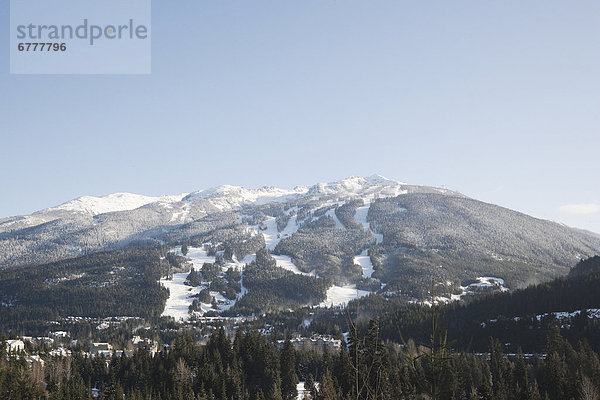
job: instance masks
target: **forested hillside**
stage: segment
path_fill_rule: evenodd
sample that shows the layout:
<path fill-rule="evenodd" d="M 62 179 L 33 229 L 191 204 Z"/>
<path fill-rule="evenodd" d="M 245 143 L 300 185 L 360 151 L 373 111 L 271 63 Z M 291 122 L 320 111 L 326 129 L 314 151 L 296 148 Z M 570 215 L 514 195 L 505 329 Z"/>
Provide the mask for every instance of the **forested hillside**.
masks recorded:
<path fill-rule="evenodd" d="M 36 332 L 58 318 L 70 316 L 98 317 L 117 316 L 141 317 L 148 319 L 156 319 L 162 312 L 169 292 L 158 283 L 159 278 L 168 272 L 170 266 L 168 261 L 161 258 L 163 252 L 160 247 L 138 247 L 99 253 L 39 266 L 6 270 L 0 272 L 0 325 L 4 331 L 29 332 Z"/>
<path fill-rule="evenodd" d="M 199 247 L 209 244 L 214 248 L 240 260 L 265 248 L 275 255 L 288 256 L 296 272 L 311 273 L 337 286 L 354 285 L 367 291 L 403 297 L 407 300 L 430 300 L 438 295 L 447 298 L 460 293 L 463 284 L 482 277 L 500 277 L 511 290 L 546 281 L 565 274 L 575 261 L 600 253 L 600 236 L 475 200 L 448 189 L 404 184 L 375 175 L 368 177 L 351 177 L 335 182 L 284 189 L 269 187 L 250 189 L 226 185 L 182 195 L 155 198 L 128 194 L 116 194 L 98 198 L 87 196 L 25 216 L 0 219 L 0 269 L 34 266 L 104 251 L 152 245 L 179 247 L 184 244 Z"/>

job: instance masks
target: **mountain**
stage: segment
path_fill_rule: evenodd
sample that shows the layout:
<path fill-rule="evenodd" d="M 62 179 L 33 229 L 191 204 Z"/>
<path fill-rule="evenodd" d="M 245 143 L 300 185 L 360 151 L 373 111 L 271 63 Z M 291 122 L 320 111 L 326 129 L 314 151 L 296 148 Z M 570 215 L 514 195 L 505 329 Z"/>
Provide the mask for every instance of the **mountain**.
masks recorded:
<path fill-rule="evenodd" d="M 122 193 L 99 197 L 87 196 L 28 215 L 0 219 L 0 268 L 8 269 L 39 265 L 98 252 L 150 245 L 177 248 L 184 244 L 198 248 L 209 246 L 233 262 L 251 259 L 264 247 L 277 265 L 300 276 L 311 276 L 337 286 L 420 300 L 431 298 L 447 299 L 464 294 L 466 286 L 482 277 L 495 277 L 503 280 L 512 289 L 564 275 L 578 260 L 600 253 L 600 236 L 475 200 L 449 189 L 405 184 L 375 175 L 368 177 L 351 177 L 335 182 L 284 189 L 269 187 L 250 189 L 227 185 L 180 195 L 153 197 Z"/>

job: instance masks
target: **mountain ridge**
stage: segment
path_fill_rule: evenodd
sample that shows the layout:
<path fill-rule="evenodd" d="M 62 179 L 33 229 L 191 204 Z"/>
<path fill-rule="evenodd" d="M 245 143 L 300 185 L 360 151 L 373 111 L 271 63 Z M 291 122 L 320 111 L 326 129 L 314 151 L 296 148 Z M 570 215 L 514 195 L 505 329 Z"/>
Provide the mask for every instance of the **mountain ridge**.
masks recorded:
<path fill-rule="evenodd" d="M 58 205 L 37 211 L 31 214 L 44 213 L 61 210 L 86 212 L 95 215 L 111 212 L 128 211 L 155 203 L 169 203 L 183 201 L 192 201 L 196 199 L 209 199 L 236 195 L 241 198 L 241 201 L 233 203 L 231 208 L 244 204 L 272 200 L 282 197 L 286 200 L 292 199 L 294 195 L 317 195 L 322 194 L 329 195 L 343 190 L 347 191 L 361 187 L 361 182 L 369 187 L 380 185 L 409 186 L 405 183 L 386 178 L 377 174 L 368 177 L 352 176 L 333 182 L 320 182 L 310 186 L 297 185 L 292 189 L 286 189 L 273 186 L 264 186 L 254 189 L 249 189 L 243 186 L 225 184 L 178 195 L 172 195 L 150 196 L 127 192 L 119 192 L 101 196 L 81 196 Z M 409 185 L 413 186 L 429 187 L 424 185 Z M 438 190 L 448 190 L 440 188 Z"/>
<path fill-rule="evenodd" d="M 425 282 L 445 283 L 435 295 L 450 297 L 465 281 L 483 276 L 503 278 L 511 288 L 548 280 L 567 273 L 570 266 L 580 259 L 600 253 L 600 235 L 567 227 L 489 203 L 482 202 L 446 188 L 406 184 L 377 175 L 365 177 L 352 176 L 337 181 L 287 189 L 265 186 L 255 189 L 225 185 L 178 195 L 148 196 L 120 193 L 100 197 L 86 196 L 25 216 L 0 219 L 0 269 L 47 263 L 101 251 L 151 244 L 170 247 L 188 244 L 200 248 L 208 244 L 240 260 L 264 248 L 274 256 L 277 263 L 296 273 L 315 274 L 340 286 L 356 285 L 364 289 L 394 293 L 421 299 L 429 296 Z"/>

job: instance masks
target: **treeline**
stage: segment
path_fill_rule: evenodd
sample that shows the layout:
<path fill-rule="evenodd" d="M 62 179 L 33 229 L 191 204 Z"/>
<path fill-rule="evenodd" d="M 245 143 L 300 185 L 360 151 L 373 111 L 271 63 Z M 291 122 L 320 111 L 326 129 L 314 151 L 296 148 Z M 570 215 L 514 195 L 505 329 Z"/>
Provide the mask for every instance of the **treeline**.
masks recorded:
<path fill-rule="evenodd" d="M 107 400 L 186 399 L 227 400 L 292 400 L 297 398 L 297 384 L 302 381 L 307 391 L 306 398 L 317 400 L 376 399 L 454 399 L 458 400 L 491 399 L 556 400 L 597 398 L 600 381 L 600 358 L 584 341 L 574 348 L 554 329 L 545 339 L 544 356 L 534 357 L 506 354 L 499 341 L 490 338 L 488 352 L 481 354 L 452 352 L 443 330 L 434 323 L 425 342 L 409 340 L 402 346 L 387 344 L 381 341 L 377 321 L 371 321 L 365 336 L 350 335 L 349 345 L 334 351 L 314 352 L 297 352 L 290 341 L 276 342 L 256 331 L 237 330 L 233 338 L 227 337 L 223 329 L 214 333 L 204 346 L 188 334 L 177 338 L 168 349 L 158 353 L 153 357 L 145 350 L 138 350 L 132 357 L 114 356 L 109 359 L 84 357 L 78 354 L 67 358 L 48 358 L 45 365 L 29 360 L 23 355 L 5 355 L 4 345 L 0 351 L 0 398 L 18 399 L 92 399 L 92 387 L 99 392 L 99 398 Z"/>

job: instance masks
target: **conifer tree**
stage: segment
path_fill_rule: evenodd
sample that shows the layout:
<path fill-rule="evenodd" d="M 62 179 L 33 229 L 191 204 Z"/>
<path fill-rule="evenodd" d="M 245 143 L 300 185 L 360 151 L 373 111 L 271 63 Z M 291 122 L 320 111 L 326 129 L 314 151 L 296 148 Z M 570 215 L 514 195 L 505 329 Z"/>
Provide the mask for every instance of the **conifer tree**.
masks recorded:
<path fill-rule="evenodd" d="M 297 391 L 298 377 L 296 373 L 296 359 L 295 350 L 289 339 L 284 342 L 281 352 L 280 360 L 281 370 L 281 389 L 283 400 L 292 400 L 297 398 Z"/>

